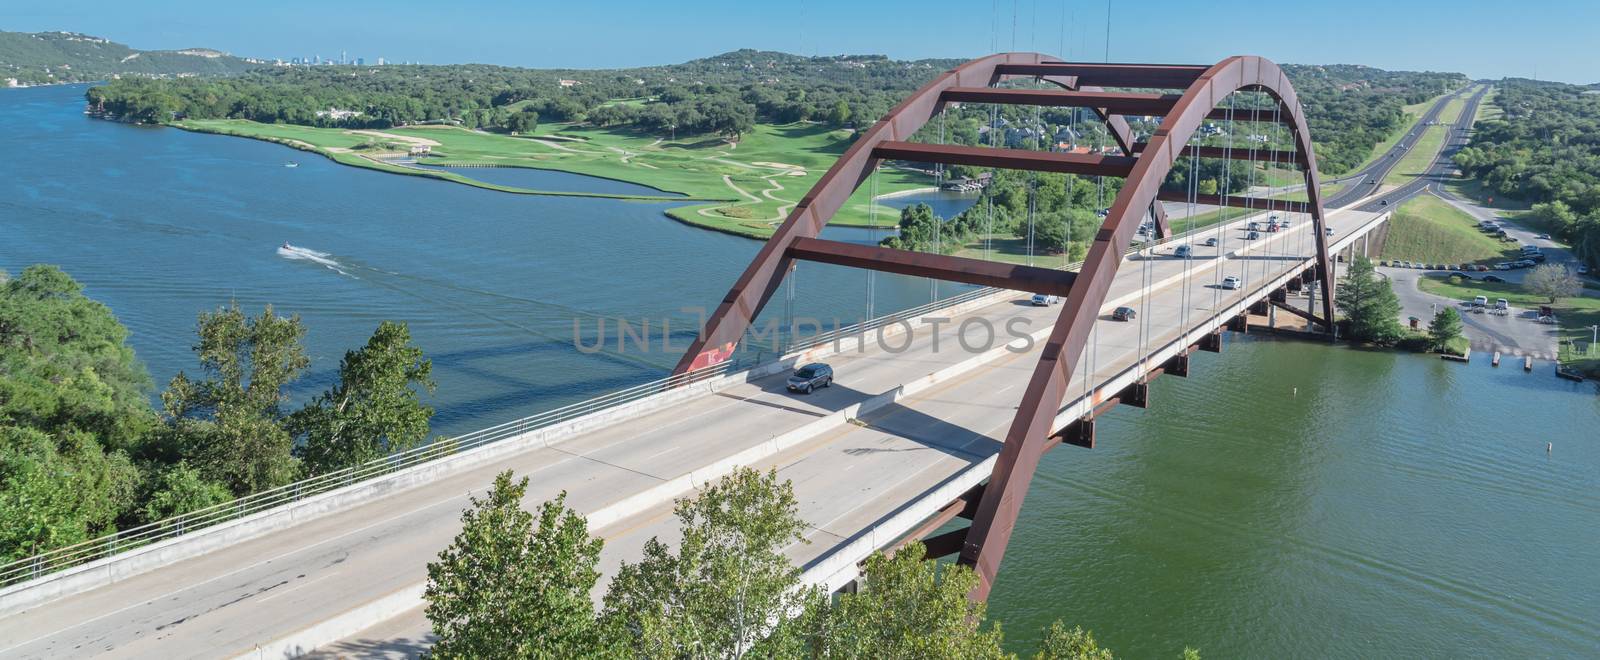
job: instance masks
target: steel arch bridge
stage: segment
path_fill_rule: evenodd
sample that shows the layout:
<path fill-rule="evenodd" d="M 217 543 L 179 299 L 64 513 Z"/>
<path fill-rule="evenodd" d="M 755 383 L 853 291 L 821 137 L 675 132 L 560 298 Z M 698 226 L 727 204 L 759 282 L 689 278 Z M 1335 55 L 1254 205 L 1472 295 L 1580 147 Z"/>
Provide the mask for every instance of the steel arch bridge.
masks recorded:
<path fill-rule="evenodd" d="M 1332 334 L 1333 288 L 1319 177 L 1303 110 L 1281 67 L 1259 56 L 1232 56 L 1212 66 L 1074 63 L 1036 53 L 1000 53 L 972 60 L 945 73 L 912 94 L 862 134 L 795 207 L 732 287 L 674 370 L 680 374 L 726 360 L 797 259 L 1065 297 L 1060 314 L 1039 357 L 986 486 L 966 502 L 962 516 L 972 518 L 970 527 L 946 535 L 944 546 L 977 571 L 981 583 L 972 597 L 987 598 L 1041 455 L 1062 441 L 1068 430 L 1052 428 L 1116 272 L 1143 218 L 1152 216 L 1158 237 L 1172 236 L 1159 200 L 1174 200 L 1259 209 L 1271 209 L 1272 201 L 1248 196 L 1173 194 L 1160 187 L 1182 158 L 1224 158 L 1298 167 L 1302 171 L 1315 240 L 1314 275 L 1321 288 L 1321 317 L 1312 319 Z M 883 160 L 1120 177 L 1125 180 L 1077 272 L 821 240 L 819 231 Z M 1121 154 L 1082 154 L 905 142 L 951 102 L 1089 108 L 1102 120 Z M 1264 92 L 1276 107 L 1249 120 L 1280 122 L 1294 139 L 1288 152 L 1190 145 L 1207 119 L 1240 120 L 1226 104 L 1236 92 Z M 1163 117 L 1148 141 L 1136 142 L 1125 115 Z M 1055 86 L 1047 89 L 1000 88 L 995 85 L 1010 79 L 1030 79 Z M 1163 91 L 1109 91 L 1105 88 Z"/>

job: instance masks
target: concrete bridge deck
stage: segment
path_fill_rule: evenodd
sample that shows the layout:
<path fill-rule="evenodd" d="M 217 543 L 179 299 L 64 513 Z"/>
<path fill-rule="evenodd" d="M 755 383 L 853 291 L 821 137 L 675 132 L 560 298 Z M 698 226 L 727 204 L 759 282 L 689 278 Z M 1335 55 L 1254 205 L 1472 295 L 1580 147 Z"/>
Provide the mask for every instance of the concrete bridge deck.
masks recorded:
<path fill-rule="evenodd" d="M 837 371 L 836 385 L 805 397 L 783 392 L 784 373 L 750 380 L 550 445 L 534 444 L 493 462 L 450 473 L 425 483 L 93 589 L 6 614 L 0 621 L 0 657 L 285 657 L 321 647 L 359 653 L 412 652 L 428 631 L 419 606 L 426 565 L 458 532 L 460 510 L 504 468 L 530 477 L 529 506 L 566 490 L 571 505 L 590 516 L 592 529 L 608 540 L 601 568 L 608 575 L 653 536 L 675 537 L 671 501 L 739 464 L 776 469 L 795 484 L 811 542 L 788 549 L 810 581 L 837 587 L 853 578 L 856 561 L 893 542 L 968 488 L 985 480 L 1039 351 L 1010 351 L 1000 344 L 976 353 L 961 346 L 957 334 L 964 319 L 983 319 L 999 330 L 1016 318 L 1037 341 L 1046 336 L 1060 309 L 1028 307 L 1025 294 L 1011 291 L 969 305 L 937 331 L 917 325 L 904 352 L 890 352 L 872 341 L 827 358 Z M 1129 258 L 1120 269 L 1072 394 L 1058 421 L 1069 422 L 1269 293 L 1312 264 L 1311 222 L 1304 215 L 1290 214 L 1294 229 L 1243 242 L 1244 219 L 1193 234 L 1195 259 L 1166 257 L 1171 245 Z M 1384 218 L 1374 212 L 1332 211 L 1333 250 L 1347 248 Z M 1121 304 L 1141 310 L 1132 324 L 1110 320 L 1109 312 Z M 1226 274 L 1246 279 L 1240 291 L 1216 287 Z M 1197 245 L 1213 235 L 1223 244 L 1219 249 Z"/>

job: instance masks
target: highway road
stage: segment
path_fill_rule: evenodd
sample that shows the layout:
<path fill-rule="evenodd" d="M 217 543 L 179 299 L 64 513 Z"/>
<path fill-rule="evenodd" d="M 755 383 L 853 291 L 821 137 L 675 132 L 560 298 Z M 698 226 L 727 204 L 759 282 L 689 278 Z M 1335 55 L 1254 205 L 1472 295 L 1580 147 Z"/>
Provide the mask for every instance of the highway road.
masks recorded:
<path fill-rule="evenodd" d="M 1469 97 L 1456 121 L 1446 128 L 1447 134 L 1439 154 L 1424 173 L 1403 185 L 1385 191 L 1372 184 L 1380 183 L 1389 170 L 1404 158 L 1404 152 L 1383 160 L 1388 162 L 1383 174 L 1374 174 L 1372 178 L 1364 181 L 1366 195 L 1358 195 L 1359 191 L 1348 189 L 1337 197 L 1336 203 L 1329 201 L 1328 206 L 1348 206 L 1365 197 L 1356 208 L 1363 211 L 1381 212 L 1425 191 L 1431 191 L 1445 197 L 1443 182 L 1452 179 L 1455 168 L 1451 159 L 1458 150 L 1467 144 L 1477 109 L 1489 88 L 1485 84 Z M 1402 142 L 1409 149 L 1414 147 L 1418 137 L 1428 121 L 1436 121 L 1439 113 L 1451 97 L 1447 97 L 1438 102 Z M 1373 190 L 1380 190 L 1382 194 L 1372 197 Z"/>
<path fill-rule="evenodd" d="M 783 392 L 781 374 L 743 384 L 548 447 L 531 448 L 496 464 L 459 472 L 431 483 L 7 617 L 0 624 L 0 657 L 210 657 L 252 653 L 257 646 L 301 634 L 313 626 L 373 603 L 411 592 L 425 579 L 425 565 L 459 530 L 459 511 L 504 468 L 530 477 L 529 507 L 567 490 L 571 506 L 603 521 L 618 504 L 727 457 L 757 455 L 748 463 L 777 469 L 795 484 L 812 543 L 790 548 L 797 563 L 814 564 L 842 542 L 962 471 L 992 457 L 1037 357 L 1037 350 L 976 355 L 960 347 L 955 328 L 967 317 L 986 319 L 996 327 L 1020 318 L 1041 338 L 1060 309 L 1031 307 L 1020 292 L 958 317 L 937 332 L 919 328 L 906 352 L 892 353 L 874 345 L 829 359 L 838 372 L 836 385 L 806 397 Z M 1220 248 L 1198 247 L 1191 261 L 1161 255 L 1130 259 L 1120 271 L 1084 366 L 1094 383 L 1126 370 L 1147 349 L 1244 294 L 1216 287 L 1224 274 L 1244 277 L 1247 289 L 1291 267 L 1311 251 L 1310 223 L 1301 217 L 1292 228 L 1246 246 L 1241 221 L 1203 231 L 1190 240 L 1221 238 Z M 670 500 L 673 493 L 659 493 L 651 507 L 601 523 L 596 532 L 609 540 L 604 567 L 609 571 L 652 536 L 673 537 Z M 860 423 L 832 422 L 774 453 L 758 453 L 774 436 L 796 433 L 833 413 L 927 375 L 986 360 L 985 365 L 948 378 L 859 418 Z M 346 642 L 372 651 L 427 634 L 418 610 L 380 625 L 383 636 L 364 633 Z M 1373 214 L 1340 212 L 1329 218 L 1342 236 L 1369 222 Z M 1138 323 L 1112 322 L 1108 312 L 1120 303 L 1142 310 Z M 1166 283 L 1141 294 L 1141 282 Z"/>

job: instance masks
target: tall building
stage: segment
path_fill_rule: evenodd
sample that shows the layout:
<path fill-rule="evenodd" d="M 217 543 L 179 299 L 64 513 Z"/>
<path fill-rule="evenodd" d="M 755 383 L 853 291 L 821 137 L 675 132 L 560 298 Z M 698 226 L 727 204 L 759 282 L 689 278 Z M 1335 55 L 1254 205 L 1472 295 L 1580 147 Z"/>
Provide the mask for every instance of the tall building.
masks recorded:
<path fill-rule="evenodd" d="M 359 66 L 364 66 L 365 62 L 364 58 L 360 57 L 356 58 L 356 65 Z"/>
<path fill-rule="evenodd" d="M 382 66 L 386 64 L 386 60 L 382 57 L 378 57 L 376 61 L 377 66 Z"/>

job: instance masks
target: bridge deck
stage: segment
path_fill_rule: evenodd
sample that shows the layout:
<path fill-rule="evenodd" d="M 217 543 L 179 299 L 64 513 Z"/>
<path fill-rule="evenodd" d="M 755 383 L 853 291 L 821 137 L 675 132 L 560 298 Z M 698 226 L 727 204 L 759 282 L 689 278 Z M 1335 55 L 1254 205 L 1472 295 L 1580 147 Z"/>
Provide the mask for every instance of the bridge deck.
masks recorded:
<path fill-rule="evenodd" d="M 782 375 L 758 379 L 568 440 L 552 447 L 542 447 L 270 534 L 0 619 L 0 655 L 31 657 L 132 656 L 203 657 L 285 650 L 272 642 L 320 643 L 345 637 L 344 651 L 377 652 L 395 637 L 419 638 L 427 632 L 417 601 L 426 565 L 457 531 L 459 514 L 471 492 L 481 494 L 495 472 L 509 467 L 530 478 L 529 505 L 567 490 L 570 504 L 589 515 L 607 541 L 602 568 L 608 574 L 652 536 L 675 538 L 670 499 L 674 480 L 690 474 L 698 481 L 710 465 L 730 461 L 777 469 L 795 484 L 811 542 L 788 550 L 812 581 L 837 585 L 862 555 L 888 543 L 965 488 L 984 479 L 1037 357 L 1037 351 L 972 353 L 959 347 L 955 329 L 964 318 L 984 318 L 1001 329 L 1009 318 L 1024 318 L 1037 338 L 1046 335 L 1060 308 L 1034 308 L 1018 293 L 960 315 L 936 333 L 920 326 L 906 351 L 892 354 L 874 345 L 828 358 L 838 373 L 836 386 L 803 397 L 784 393 Z M 1142 310 L 1133 324 L 1102 319 L 1074 388 L 1138 377 L 1139 357 L 1186 333 L 1225 321 L 1235 307 L 1266 295 L 1266 286 L 1310 265 L 1310 221 L 1294 214 L 1295 227 L 1240 249 L 1243 219 L 1196 235 L 1223 237 L 1223 249 L 1200 247 L 1188 262 L 1167 256 L 1134 257 L 1122 266 L 1104 311 L 1126 304 Z M 1339 210 L 1329 215 L 1340 248 L 1377 223 L 1378 214 Z M 1099 395 L 1092 386 L 1066 405 L 1062 420 L 1075 418 Z M 1214 286 L 1224 274 L 1245 277 L 1245 289 L 1228 292 Z M 848 412 L 862 424 L 844 423 L 842 410 L 895 398 L 867 412 Z"/>

